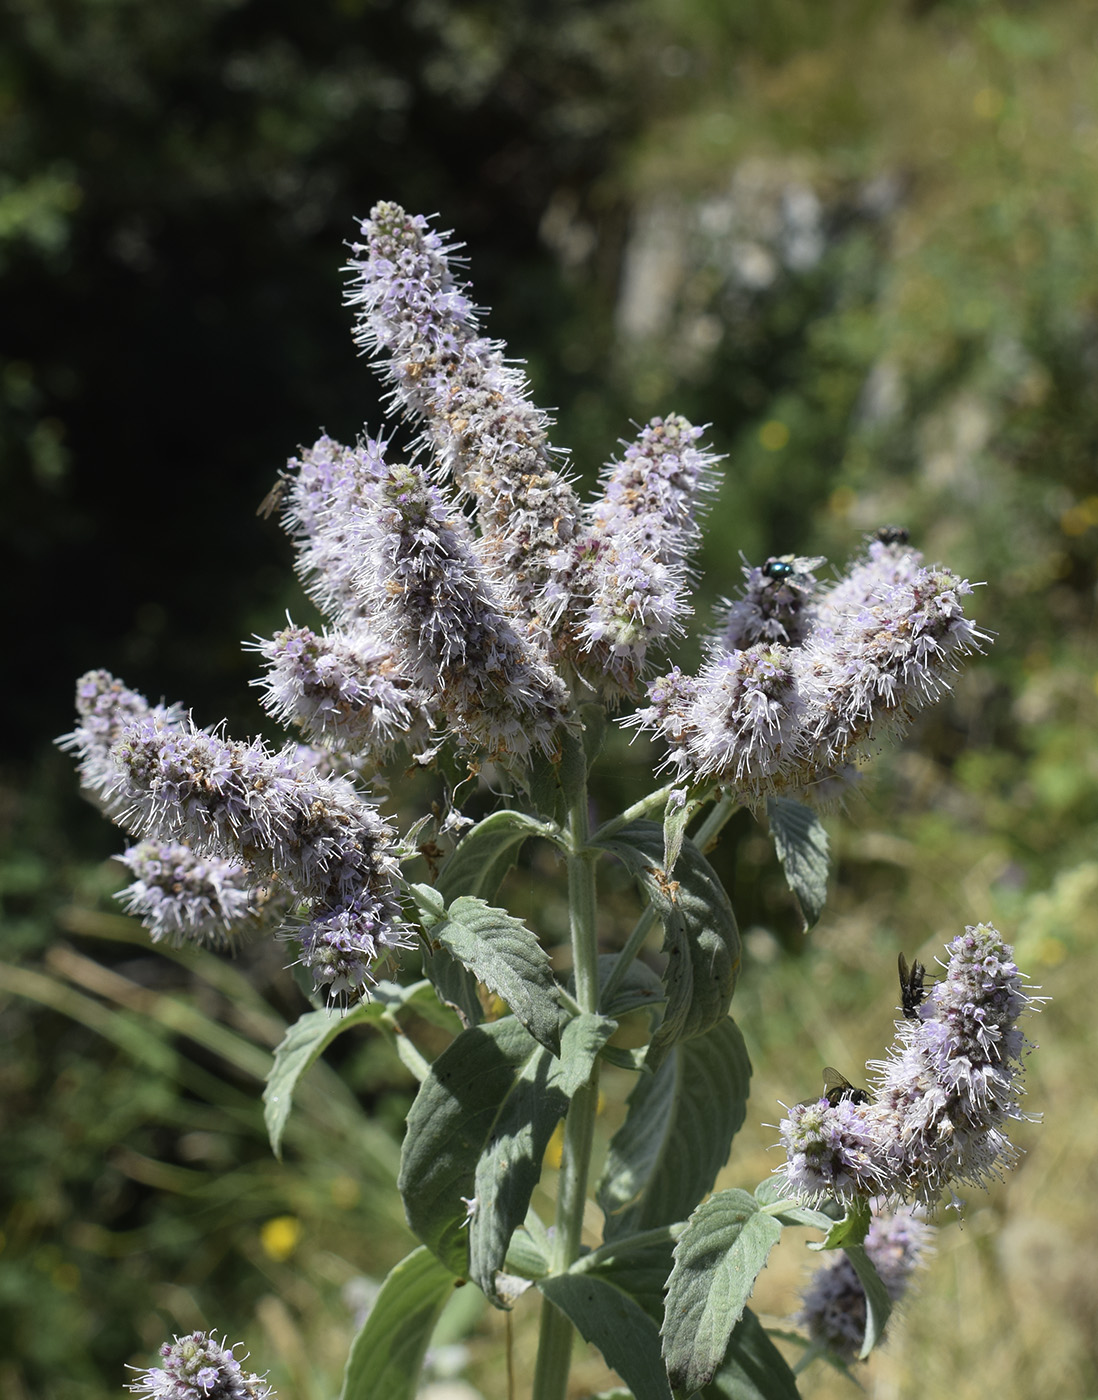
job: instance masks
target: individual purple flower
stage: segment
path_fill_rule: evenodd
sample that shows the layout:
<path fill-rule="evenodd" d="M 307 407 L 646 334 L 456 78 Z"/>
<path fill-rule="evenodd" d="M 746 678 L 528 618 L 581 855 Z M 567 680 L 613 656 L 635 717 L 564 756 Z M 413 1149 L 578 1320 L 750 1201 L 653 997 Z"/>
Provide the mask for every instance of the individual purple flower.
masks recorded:
<path fill-rule="evenodd" d="M 290 625 L 270 639 L 260 639 L 254 647 L 269 663 L 266 675 L 252 683 L 264 688 L 263 707 L 284 724 L 298 724 L 311 739 L 338 751 L 380 761 L 399 744 L 411 744 L 422 738 L 431 727 L 425 697 L 401 672 L 390 649 L 370 631 L 318 634 L 307 628 Z"/>
<path fill-rule="evenodd" d="M 867 1316 L 865 1291 L 846 1252 L 834 1251 L 817 1271 L 802 1295 L 802 1308 L 795 1320 L 808 1331 L 811 1340 L 837 1360 L 848 1364 L 857 1357 L 865 1335 Z M 910 1208 L 900 1207 L 893 1211 L 886 1210 L 873 1218 L 863 1245 L 893 1304 L 899 1301 L 907 1290 L 913 1273 L 926 1258 L 933 1229 Z"/>
<path fill-rule="evenodd" d="M 587 680 L 608 695 L 635 693 L 651 647 L 677 635 L 691 610 L 687 597 L 687 558 L 697 540 L 700 498 L 712 487 L 715 456 L 695 446 L 703 431 L 675 414 L 666 419 L 654 418 L 626 448 L 623 460 L 611 462 L 603 475 L 603 496 L 587 509 L 588 522 L 573 546 L 577 561 L 571 584 L 570 616 L 581 605 L 584 612 L 570 624 L 575 632 L 569 658 Z"/>
<path fill-rule="evenodd" d="M 230 1348 L 224 1342 L 218 1343 L 213 1333 L 195 1332 L 163 1345 L 160 1352 L 164 1365 L 142 1371 L 127 1389 L 146 1400 L 276 1400 L 275 1393 L 262 1376 L 245 1371 L 234 1355 L 239 1343 Z"/>
<path fill-rule="evenodd" d="M 130 689 L 104 669 L 87 672 L 77 681 L 76 704 L 78 723 L 76 728 L 56 741 L 61 748 L 76 753 L 81 786 L 112 814 L 108 791 L 116 776 L 110 754 L 112 746 L 128 725 L 151 714 L 157 715 L 165 727 L 184 727 L 187 713 L 180 705 L 152 707 L 143 695 Z"/>
<path fill-rule="evenodd" d="M 813 598 L 819 586 L 813 569 L 796 565 L 816 565 L 823 560 L 792 560 L 794 567 L 787 573 L 776 568 L 786 561 L 771 558 L 760 568 L 744 564 L 743 571 L 745 583 L 737 600 L 725 601 L 723 621 L 713 643 L 719 650 L 736 651 L 762 642 L 779 643 L 793 647 L 803 644 L 814 619 Z"/>
<path fill-rule="evenodd" d="M 214 944 L 225 944 L 237 934 L 256 927 L 263 912 L 267 912 L 272 898 L 269 890 L 256 886 L 241 865 L 217 856 L 198 857 L 189 845 L 177 842 L 144 841 L 128 848 L 118 859 L 130 869 L 134 881 L 116 896 L 128 913 L 140 918 L 154 942 L 167 941 L 176 944 L 186 941 Z"/>
<path fill-rule="evenodd" d="M 311 597 L 328 617 L 342 626 L 359 630 L 368 618 L 356 579 L 361 570 L 356 516 L 369 499 L 385 469 L 385 440 L 364 438 L 353 450 L 324 435 L 309 449 L 289 461 L 283 522 L 298 548 L 297 568 Z"/>
<path fill-rule="evenodd" d="M 458 488 L 475 497 L 481 534 L 480 551 L 508 611 L 549 626 L 558 619 L 567 598 L 562 580 L 571 565 L 567 550 L 579 517 L 578 501 L 546 437 L 550 419 L 530 402 L 522 368 L 504 359 L 504 345 L 480 335 L 479 314 L 452 270 L 450 259 L 460 245 L 447 242 L 422 216 L 410 216 L 396 204 L 383 202 L 360 224 L 363 242 L 353 246 L 348 304 L 356 308 L 355 341 L 379 360 L 396 402 L 407 415 L 423 422 L 423 439 L 443 469 L 451 473 Z"/>
<path fill-rule="evenodd" d="M 1018 1155 L 1005 1130 L 1011 1121 L 1021 1120 L 1021 1061 L 1028 1044 L 1016 1021 L 1035 1001 L 1025 993 L 1012 951 L 992 925 L 970 926 L 949 945 L 945 975 L 917 1009 L 917 1016 L 901 1021 L 889 1058 L 873 1063 L 875 1097 L 862 1104 L 847 1098 L 794 1106 L 779 1126 L 788 1161 L 782 1169 L 792 1191 L 807 1198 L 878 1196 L 930 1205 L 955 1184 L 982 1185 L 1014 1163 Z"/>
<path fill-rule="evenodd" d="M 185 840 L 199 856 L 220 856 L 243 862 L 255 878 L 277 878 L 311 906 L 302 962 L 313 970 L 315 980 L 336 993 L 363 984 L 363 969 L 379 956 L 408 945 L 393 887 L 397 865 L 392 830 L 346 777 L 322 777 L 301 763 L 292 747 L 273 753 L 260 743 L 242 744 L 193 728 L 174 731 L 150 715 L 127 729 L 111 751 L 116 773 L 113 791 L 122 823 L 147 839 Z M 331 927 L 334 951 L 330 958 L 325 940 Z M 347 940 L 358 938 L 352 950 Z"/>
<path fill-rule="evenodd" d="M 495 758 L 524 757 L 534 748 L 550 752 L 557 728 L 565 719 L 569 696 L 564 685 L 535 644 L 523 637 L 503 610 L 473 550 L 463 519 L 446 510 L 441 494 L 415 466 L 393 466 L 380 487 L 374 512 L 364 518 L 364 552 L 372 562 L 362 581 L 365 593 L 379 600 L 378 628 L 383 631 L 402 670 L 445 716 L 460 739 Z"/>
<path fill-rule="evenodd" d="M 740 793 L 748 803 L 781 786 L 783 777 L 795 756 L 800 714 L 789 650 L 778 646 L 758 645 L 738 652 L 718 654 L 704 666 L 696 679 L 674 672 L 649 686 L 650 706 L 637 712 L 627 723 L 661 734 L 670 746 L 668 761 L 680 777 L 699 783 L 714 780 Z"/>

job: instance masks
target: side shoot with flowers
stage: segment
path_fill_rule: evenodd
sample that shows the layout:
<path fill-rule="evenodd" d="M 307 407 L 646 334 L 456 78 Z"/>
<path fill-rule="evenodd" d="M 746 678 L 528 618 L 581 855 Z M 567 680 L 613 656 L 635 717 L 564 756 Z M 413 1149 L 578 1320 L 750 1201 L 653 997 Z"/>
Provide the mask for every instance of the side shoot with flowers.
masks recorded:
<path fill-rule="evenodd" d="M 784 1229 L 814 1228 L 829 1259 L 802 1300 L 805 1353 L 846 1361 L 869 1352 L 926 1244 L 925 1216 L 955 1184 L 979 1184 L 1012 1163 L 1027 996 L 1007 943 L 985 924 L 952 940 L 924 997 L 907 988 L 896 1043 L 872 1069 L 870 1093 L 840 1088 L 788 1109 L 780 1127 L 786 1163 L 757 1187 L 710 1193 L 746 1114 L 751 1066 L 731 1010 L 741 951 L 732 904 L 705 855 L 740 806 L 765 819 L 808 921 L 819 915 L 826 875 L 826 840 L 815 809 L 842 796 L 868 750 L 943 693 L 957 664 L 986 640 L 963 610 L 971 587 L 945 567 L 927 565 L 901 529 L 882 528 L 840 578 L 825 578 L 820 561 L 781 557 L 747 568 L 693 675 L 663 662 L 691 613 L 689 559 L 717 465 L 698 428 L 676 415 L 651 420 L 604 470 L 595 501 L 581 502 L 518 367 L 484 334 L 450 244 L 424 219 L 382 202 L 364 222 L 349 267 L 357 340 L 390 386 L 392 410 L 418 429 L 408 454 L 380 435 L 347 447 L 325 436 L 289 463 L 280 498 L 305 587 L 328 621 L 322 633 L 292 624 L 258 644 L 263 706 L 297 735 L 278 750 L 199 726 L 182 706 L 154 705 L 103 671 L 78 682 L 78 725 L 62 742 L 77 755 L 84 788 L 136 842 L 121 856 L 134 878 L 121 899 L 157 939 L 225 942 L 246 931 L 278 932 L 313 979 L 315 1000 L 281 1045 L 264 1099 L 276 1152 L 300 1076 L 336 1036 L 365 1021 L 392 1027 L 405 1007 L 435 996 L 455 1011 L 462 1029 L 432 1063 L 402 1033 L 396 1040 L 421 1086 L 408 1118 L 399 1184 L 410 1226 L 423 1243 L 392 1271 L 350 1351 L 343 1397 L 412 1397 L 432 1327 L 457 1281 L 470 1279 L 500 1309 L 531 1288 L 542 1295 L 535 1400 L 563 1400 L 575 1330 L 597 1347 L 637 1400 L 740 1395 L 795 1396 L 795 1375 L 746 1302 Z M 536 930 L 497 905 L 502 879 L 532 836 L 554 845 L 568 877 L 572 970 L 558 978 Z M 179 1337 L 131 1389 L 147 1397 L 266 1396 L 271 1390 L 210 1335 Z M 662 740 L 668 781 L 621 814 L 595 813 L 586 788 L 609 717 Z M 369 795 L 383 764 L 434 771 L 447 801 L 401 834 Z M 624 864 L 641 894 L 642 914 L 622 948 L 601 950 L 596 935 L 597 870 L 609 856 Z M 601 1064 L 636 1072 L 626 1114 L 596 1182 L 589 1182 Z M 549 1142 L 564 1123 L 554 1220 L 531 1207 Z M 495 810 L 473 825 L 454 796 L 483 779 L 499 797 Z M 623 1018 L 642 1011 L 649 1031 L 639 1047 L 615 1035 Z M 657 922 L 664 935 L 659 972 L 637 956 Z M 601 1240 L 583 1234 L 590 1191 L 604 1218 Z"/>

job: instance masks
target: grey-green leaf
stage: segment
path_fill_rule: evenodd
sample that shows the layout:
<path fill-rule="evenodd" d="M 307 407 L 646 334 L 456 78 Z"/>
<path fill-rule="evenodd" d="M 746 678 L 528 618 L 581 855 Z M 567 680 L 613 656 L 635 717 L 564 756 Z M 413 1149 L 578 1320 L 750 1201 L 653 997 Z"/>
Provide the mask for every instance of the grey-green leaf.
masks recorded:
<path fill-rule="evenodd" d="M 552 972 L 549 958 L 532 931 L 521 920 L 474 897 L 460 897 L 449 906 L 445 918 L 432 926 L 428 935 L 433 944 L 441 944 L 493 992 L 497 994 L 532 1035 L 555 1054 L 559 1053 L 561 1029 L 566 1016 L 559 987 Z"/>
<path fill-rule="evenodd" d="M 876 1268 L 862 1244 L 846 1246 L 845 1252 L 863 1287 L 866 1297 L 866 1330 L 859 1356 L 862 1360 L 869 1355 L 882 1336 L 892 1308 L 892 1302 Z"/>
<path fill-rule="evenodd" d="M 525 1219 L 532 1194 L 540 1178 L 545 1151 L 557 1123 L 563 1118 L 576 1091 L 588 1082 L 597 1054 L 614 1028 L 614 1022 L 587 1013 L 574 1019 L 565 1029 L 559 1060 L 543 1050 L 530 1055 L 518 1068 L 513 1084 L 502 1104 L 476 1165 L 472 1194 L 477 1202 L 469 1228 L 469 1275 L 493 1302 L 503 1304 L 496 1287 L 496 1273 L 503 1268 L 512 1235 Z"/>
<path fill-rule="evenodd" d="M 458 1280 L 423 1246 L 408 1255 L 390 1271 L 364 1324 L 353 1341 L 345 1371 L 340 1400 L 371 1400 L 381 1394 L 388 1400 L 412 1400 L 417 1391 L 424 1355 L 436 1322 Z"/>
<path fill-rule="evenodd" d="M 353 1026 L 366 1021 L 379 1019 L 388 1010 L 386 1002 L 376 999 L 370 1002 L 361 1004 L 346 1014 L 325 1010 L 307 1012 L 288 1028 L 276 1051 L 263 1094 L 265 1123 L 274 1156 L 280 1157 L 282 1138 L 292 1105 L 293 1095 L 299 1079 L 338 1035 Z"/>
<path fill-rule="evenodd" d="M 728 1190 L 716 1194 L 696 1209 L 675 1248 L 674 1265 L 668 1282 L 663 1330 L 663 1354 L 674 1391 L 689 1395 L 709 1384 L 722 1365 L 735 1327 L 771 1250 L 781 1234 L 781 1225 L 772 1217 L 761 1212 L 755 1198 L 743 1190 Z"/>
<path fill-rule="evenodd" d="M 676 1045 L 654 1074 L 640 1076 L 630 1097 L 627 1118 L 612 1140 L 595 1196 L 606 1217 L 605 1234 L 607 1240 L 684 1219 L 710 1189 L 729 1156 L 733 1137 L 744 1121 L 752 1071 L 743 1038 L 735 1022 L 726 1017 L 705 1035 Z"/>
<path fill-rule="evenodd" d="M 806 932 L 818 922 L 825 903 L 828 872 L 828 836 L 816 813 L 806 805 L 790 798 L 775 797 L 767 799 L 767 810 L 771 834 L 790 889 L 799 903 Z"/>
<path fill-rule="evenodd" d="M 589 1078 L 597 1052 L 615 1023 L 596 1016 L 580 1016 L 566 1028 L 559 1060 L 537 1043 L 513 1016 L 462 1032 L 435 1061 L 409 1112 L 399 1182 L 409 1224 L 422 1241 L 455 1273 L 469 1273 L 491 1298 L 495 1298 L 495 1273 L 502 1268 L 511 1234 L 524 1219 L 550 1136 L 576 1090 Z"/>
<path fill-rule="evenodd" d="M 669 956 L 663 979 L 668 995 L 667 1010 L 649 1048 L 647 1064 L 655 1070 L 674 1043 L 704 1034 L 726 1016 L 739 972 L 741 950 L 738 929 L 728 897 L 715 872 L 693 842 L 684 837 L 673 880 L 668 879 L 661 865 L 664 855 L 664 834 L 661 824 L 639 820 L 597 844 L 621 858 L 657 910 L 664 927 L 664 951 Z"/>
<path fill-rule="evenodd" d="M 443 866 L 436 886 L 446 904 L 463 895 L 475 896 L 488 900 L 494 898 L 505 875 L 514 864 L 523 843 L 531 836 L 540 835 L 552 839 L 553 828 L 522 812 L 507 809 L 491 813 L 466 833 Z"/>
<path fill-rule="evenodd" d="M 570 1272 L 591 1274 L 629 1294 L 659 1326 L 664 1317 L 664 1292 L 673 1262 L 674 1241 L 672 1231 L 665 1229 L 655 1229 L 605 1244 L 578 1260 Z"/>
<path fill-rule="evenodd" d="M 596 1346 L 608 1364 L 626 1383 L 636 1400 L 672 1400 L 661 1357 L 658 1326 L 636 1299 L 622 1289 L 595 1275 L 584 1272 L 569 1272 L 540 1280 L 537 1285 L 544 1295 L 569 1318 L 584 1339 Z"/>
<path fill-rule="evenodd" d="M 799 1400 L 799 1393 L 794 1374 L 752 1311 L 747 1308 L 732 1334 L 724 1361 L 712 1381 L 701 1391 L 701 1400 Z"/>

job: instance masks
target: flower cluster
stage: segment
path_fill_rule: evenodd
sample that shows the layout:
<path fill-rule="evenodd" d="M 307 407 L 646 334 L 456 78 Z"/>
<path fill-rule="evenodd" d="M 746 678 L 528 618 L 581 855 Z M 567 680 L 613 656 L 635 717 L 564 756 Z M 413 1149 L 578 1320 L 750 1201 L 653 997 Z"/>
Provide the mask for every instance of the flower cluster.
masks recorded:
<path fill-rule="evenodd" d="M 383 758 L 397 743 L 410 744 L 427 733 L 432 722 L 423 696 L 401 670 L 390 647 L 373 632 L 361 627 L 348 634 L 337 632 L 317 634 L 309 628 L 290 625 L 269 639 L 260 639 L 253 647 L 269 664 L 265 675 L 252 683 L 263 687 L 263 707 L 283 724 L 298 724 L 308 737 L 342 754 L 364 754 L 375 760 Z"/>
<path fill-rule="evenodd" d="M 1021 1058 L 1028 1045 L 1016 1022 L 1035 999 L 1026 994 L 1011 950 L 991 925 L 970 926 L 948 946 L 944 975 L 911 1017 L 901 1022 L 889 1058 L 873 1064 L 876 1094 L 864 1104 L 849 1096 L 795 1105 L 780 1125 L 787 1160 L 782 1170 L 793 1193 L 809 1198 L 877 1196 L 933 1204 L 944 1190 L 960 1183 L 981 1184 L 1013 1163 L 1017 1154 L 1005 1131 L 1008 1122 L 1021 1119 Z"/>
<path fill-rule="evenodd" d="M 362 243 L 354 244 L 348 304 L 356 308 L 355 340 L 380 359 L 395 401 L 406 415 L 423 423 L 423 438 L 442 469 L 477 502 L 481 555 L 507 608 L 549 626 L 558 618 L 563 600 L 558 576 L 568 565 L 567 547 L 579 519 L 579 503 L 547 440 L 548 416 L 530 402 L 522 369 L 504 359 L 504 345 L 480 335 L 478 312 L 453 273 L 450 259 L 460 245 L 449 243 L 420 216 L 410 216 L 397 205 L 383 201 L 361 224 Z"/>
<path fill-rule="evenodd" d="M 749 802 L 783 791 L 800 791 L 811 798 L 857 760 L 871 743 L 901 729 L 917 711 L 942 694 L 958 658 L 978 649 L 986 638 L 965 615 L 961 601 L 973 588 L 946 568 L 925 566 L 917 552 L 897 543 L 872 542 L 868 552 L 835 587 L 817 592 L 814 574 L 797 566 L 818 561 L 772 561 L 761 571 L 750 571 L 745 599 L 731 606 L 725 628 L 693 684 L 659 678 L 649 688 L 650 703 L 631 722 L 666 739 L 677 777 L 694 782 L 714 781 Z M 785 640 L 753 640 L 757 635 L 781 631 Z"/>
<path fill-rule="evenodd" d="M 527 755 L 534 746 L 548 752 L 556 729 L 565 719 L 568 696 L 565 686 L 534 642 L 523 637 L 506 615 L 474 551 L 464 518 L 447 510 L 440 491 L 415 466 L 393 466 L 380 485 L 374 510 L 363 514 L 363 557 L 370 561 L 360 578 L 364 594 L 376 600 L 379 624 L 415 685 L 430 695 L 458 738 L 496 757 Z"/>
<path fill-rule="evenodd" d="M 262 1376 L 245 1371 L 234 1355 L 236 1348 L 217 1342 L 213 1335 L 197 1331 L 163 1345 L 160 1352 L 164 1365 L 144 1370 L 127 1388 L 145 1400 L 276 1400 L 275 1393 Z"/>
<path fill-rule="evenodd" d="M 143 837 L 164 841 L 184 840 L 198 856 L 218 856 L 242 862 L 255 877 L 280 880 L 311 906 L 309 921 L 296 934 L 302 945 L 302 962 L 331 995 L 360 990 L 371 980 L 370 965 L 390 951 L 408 945 L 395 895 L 393 831 L 346 777 L 320 776 L 292 745 L 274 754 L 259 742 L 244 745 L 193 727 L 168 728 L 154 715 L 127 727 L 110 753 L 116 774 L 110 794 L 120 822 Z"/>
<path fill-rule="evenodd" d="M 837 1250 L 815 1274 L 802 1296 L 802 1307 L 796 1321 L 807 1330 L 811 1340 L 838 1360 L 848 1364 L 857 1357 L 865 1333 L 867 1316 L 865 1291 L 846 1253 Z M 897 1302 L 906 1291 L 912 1275 L 927 1256 L 932 1228 L 909 1207 L 874 1215 L 863 1245 L 893 1303 Z"/>
<path fill-rule="evenodd" d="M 200 858 L 188 844 L 177 842 L 142 841 L 128 848 L 119 858 L 135 878 L 117 897 L 127 912 L 139 918 L 149 931 L 154 942 L 166 940 L 177 944 L 186 940 L 214 944 L 226 943 L 234 934 L 255 926 L 270 897 L 269 891 L 254 885 L 248 872 L 238 863 L 213 855 Z"/>
<path fill-rule="evenodd" d="M 698 538 L 699 502 L 712 487 L 715 456 L 696 445 L 703 431 L 679 415 L 653 419 L 626 448 L 622 461 L 611 461 L 602 477 L 603 495 L 586 509 L 587 521 L 574 546 L 576 564 L 570 580 L 568 618 L 575 618 L 576 636 L 569 657 L 580 673 L 609 693 L 635 694 L 651 647 L 675 637 L 689 613 L 687 559 Z"/>

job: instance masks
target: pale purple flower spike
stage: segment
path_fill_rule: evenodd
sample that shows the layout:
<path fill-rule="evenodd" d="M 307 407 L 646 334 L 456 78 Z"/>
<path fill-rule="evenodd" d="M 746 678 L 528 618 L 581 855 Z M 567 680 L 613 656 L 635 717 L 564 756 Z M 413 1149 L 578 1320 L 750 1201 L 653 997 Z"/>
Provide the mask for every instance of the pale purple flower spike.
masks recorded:
<path fill-rule="evenodd" d="M 144 1370 L 127 1388 L 144 1400 L 277 1400 L 275 1392 L 262 1376 L 245 1371 L 234 1355 L 236 1348 L 217 1342 L 213 1334 L 195 1332 L 163 1345 L 160 1352 L 164 1365 Z"/>
<path fill-rule="evenodd" d="M 1017 1151 L 1004 1132 L 1009 1123 L 1026 1119 L 1020 1108 L 1022 1055 L 1030 1046 L 1015 1022 L 1037 1000 L 1026 993 L 1011 949 L 991 925 L 970 926 L 949 945 L 945 974 L 918 1008 L 918 1016 L 899 1022 L 897 1038 L 886 1060 L 873 1063 L 875 1096 L 864 1104 L 845 1098 L 833 1104 L 824 1099 L 794 1106 L 779 1126 L 788 1161 L 781 1169 L 793 1194 L 807 1198 L 876 1196 L 930 1205 L 955 1184 L 982 1185 L 1016 1162 Z"/>
<path fill-rule="evenodd" d="M 356 310 L 355 341 L 377 359 L 382 373 L 393 386 L 393 400 L 406 415 L 423 423 L 423 440 L 442 469 L 450 473 L 458 489 L 475 497 L 481 536 L 478 549 L 507 610 L 548 628 L 558 622 L 567 596 L 561 582 L 571 563 L 567 550 L 581 514 L 578 501 L 547 438 L 549 416 L 532 404 L 522 367 L 505 359 L 503 343 L 481 336 L 479 313 L 451 269 L 451 258 L 461 245 L 449 242 L 421 216 L 411 216 L 395 203 L 381 202 L 361 224 L 362 243 L 353 245 L 347 303 Z"/>
<path fill-rule="evenodd" d="M 846 1253 L 834 1250 L 825 1264 L 816 1271 L 802 1296 L 802 1309 L 795 1320 L 807 1330 L 811 1339 L 841 1362 L 850 1363 L 857 1357 L 865 1334 L 867 1315 L 865 1291 Z M 900 1208 L 874 1216 L 863 1244 L 893 1304 L 898 1302 L 906 1291 L 914 1272 L 925 1259 L 933 1229 L 909 1207 Z"/>
<path fill-rule="evenodd" d="M 363 516 L 362 557 L 370 561 L 359 580 L 365 596 L 376 599 L 378 626 L 405 674 L 432 700 L 462 740 L 496 758 L 525 757 L 534 747 L 548 753 L 568 708 L 568 692 L 542 652 L 505 613 L 473 549 L 464 518 L 447 508 L 439 487 L 430 485 L 417 466 L 392 466 L 379 489 L 375 509 Z"/>
<path fill-rule="evenodd" d="M 214 855 L 242 861 L 255 876 L 280 880 L 311 907 L 311 919 L 295 933 L 302 945 L 302 961 L 331 996 L 362 989 L 369 980 L 369 965 L 389 951 L 410 945 L 400 917 L 394 886 L 396 861 L 392 830 L 346 777 L 321 777 L 299 758 L 295 745 L 274 753 L 260 743 L 240 744 L 195 728 L 170 729 L 152 715 L 126 729 L 111 753 L 117 775 L 110 795 L 120 822 L 147 839 L 185 840 L 198 856 Z"/>
<path fill-rule="evenodd" d="M 682 632 L 682 620 L 692 612 L 688 599 L 688 558 L 699 537 L 700 501 L 712 489 L 716 456 L 695 446 L 704 431 L 677 415 L 653 419 L 626 448 L 622 461 L 612 461 L 602 475 L 603 496 L 587 508 L 588 523 L 573 547 L 578 561 L 571 584 L 572 604 L 583 608 L 570 658 L 582 676 L 609 695 L 635 695 L 652 646 L 669 641 Z"/>
<path fill-rule="evenodd" d="M 942 566 L 924 567 L 916 550 L 873 542 L 867 558 L 855 564 L 844 580 L 815 592 L 815 577 L 806 572 L 781 585 L 801 592 L 803 607 L 765 614 L 758 597 L 751 603 L 755 571 L 749 571 L 747 595 L 731 611 L 722 636 L 690 688 L 679 675 L 669 689 L 666 676 L 649 685 L 650 705 L 628 721 L 663 737 L 671 750 L 667 761 L 682 781 L 719 783 L 753 806 L 768 796 L 785 793 L 817 798 L 876 742 L 901 730 L 921 708 L 940 697 L 959 658 L 979 649 L 987 639 L 965 615 L 961 601 L 973 587 Z M 790 643 L 747 641 L 756 634 L 784 632 Z"/>
<path fill-rule="evenodd" d="M 238 863 L 216 856 L 198 857 L 190 846 L 179 842 L 144 841 L 128 848 L 118 859 L 127 866 L 135 880 L 116 896 L 128 914 L 138 917 L 150 933 L 153 942 L 224 944 L 237 934 L 257 926 L 259 915 L 267 901 L 266 891 L 254 885 L 248 873 Z"/>

